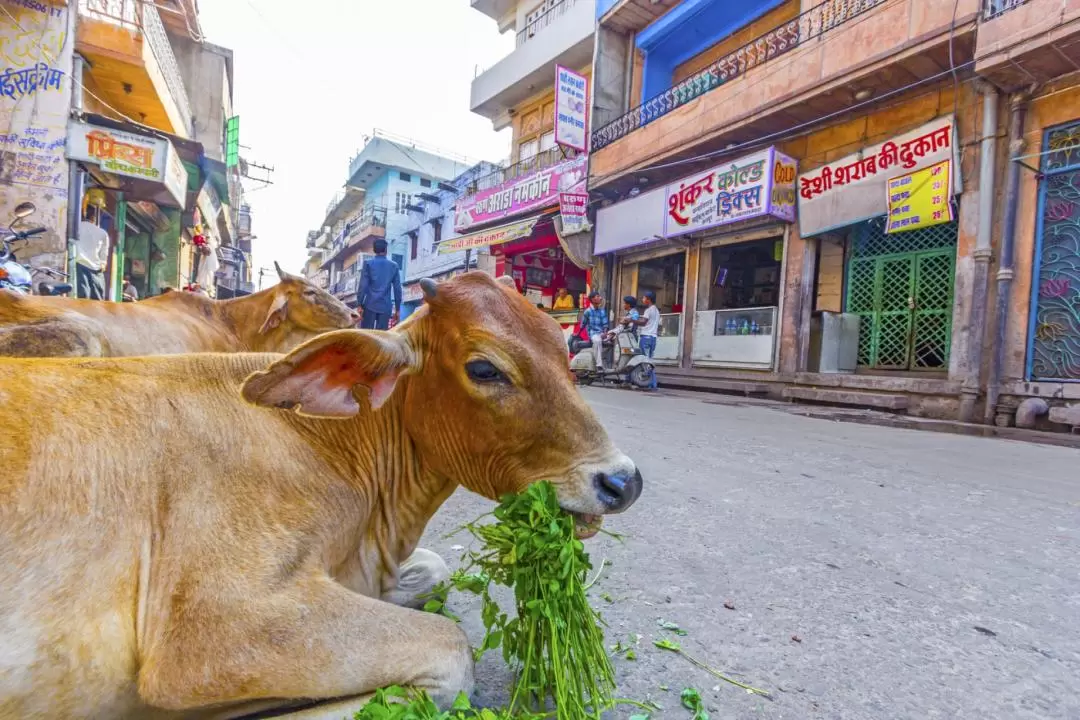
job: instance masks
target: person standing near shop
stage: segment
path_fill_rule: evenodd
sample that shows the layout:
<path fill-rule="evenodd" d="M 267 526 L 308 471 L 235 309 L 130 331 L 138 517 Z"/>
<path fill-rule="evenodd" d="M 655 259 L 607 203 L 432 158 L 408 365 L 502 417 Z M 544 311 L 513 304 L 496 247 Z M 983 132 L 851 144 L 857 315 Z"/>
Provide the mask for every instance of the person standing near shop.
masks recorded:
<path fill-rule="evenodd" d="M 655 293 L 650 290 L 643 293 L 642 302 L 645 308 L 638 323 L 639 327 L 639 344 L 643 353 L 651 360 L 655 352 L 657 341 L 660 318 L 660 313 L 655 304 Z M 651 374 L 651 382 L 650 389 L 656 389 L 658 385 L 654 368 Z"/>
<path fill-rule="evenodd" d="M 596 367 L 598 372 L 603 372 L 603 340 L 608 332 L 608 314 L 603 308 L 603 297 L 597 290 L 589 294 L 590 305 L 582 314 L 581 324 L 593 345 Z"/>
<path fill-rule="evenodd" d="M 79 226 L 76 261 L 76 297 L 99 300 L 104 300 L 104 279 L 103 275 L 109 244 L 109 238 L 107 232 L 91 220 L 93 216 L 93 208 L 88 204 L 83 213 L 83 218 Z"/>
<path fill-rule="evenodd" d="M 387 257 L 388 244 L 385 239 L 375 239 L 373 246 L 375 256 L 365 261 L 361 270 L 360 285 L 357 297 L 361 316 L 361 329 L 388 330 L 391 319 L 396 323 L 400 314 L 400 307 L 402 300 L 402 294 L 399 267 Z"/>

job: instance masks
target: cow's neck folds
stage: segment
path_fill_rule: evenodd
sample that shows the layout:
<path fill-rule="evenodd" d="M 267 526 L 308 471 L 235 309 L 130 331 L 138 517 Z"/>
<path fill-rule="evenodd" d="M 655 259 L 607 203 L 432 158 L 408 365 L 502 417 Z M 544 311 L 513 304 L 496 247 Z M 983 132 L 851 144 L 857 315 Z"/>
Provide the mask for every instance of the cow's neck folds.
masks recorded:
<path fill-rule="evenodd" d="M 378 411 L 372 411 L 363 397 L 359 399 L 361 411 L 351 420 L 299 420 L 300 432 L 355 490 L 363 505 L 354 536 L 339 539 L 344 545 L 338 554 L 340 566 L 331 569 L 341 581 L 359 592 L 378 596 L 395 585 L 399 566 L 413 551 L 429 520 L 455 489 L 455 484 L 423 467 L 420 456 L 405 429 L 403 419 L 408 378 L 402 378 L 392 395 Z M 360 567 L 351 567 L 354 558 L 359 562 Z"/>
<path fill-rule="evenodd" d="M 272 288 L 246 296 L 222 301 L 217 306 L 226 324 L 232 329 L 244 350 L 254 352 L 286 352 L 296 345 L 287 341 L 293 329 L 288 319 L 275 328 L 261 334 L 260 330 L 268 316 L 275 297 L 276 289 Z"/>

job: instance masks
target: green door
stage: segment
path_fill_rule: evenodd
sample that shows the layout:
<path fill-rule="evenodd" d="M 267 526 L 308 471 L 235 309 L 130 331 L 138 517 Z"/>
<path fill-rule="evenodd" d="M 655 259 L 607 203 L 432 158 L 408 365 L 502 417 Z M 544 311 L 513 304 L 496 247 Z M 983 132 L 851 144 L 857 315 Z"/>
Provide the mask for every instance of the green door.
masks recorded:
<path fill-rule="evenodd" d="M 884 219 L 875 219 L 861 226 L 853 234 L 847 277 L 846 311 L 860 316 L 859 364 L 870 369 L 885 370 L 939 370 L 947 368 L 950 348 L 957 229 L 955 223 L 890 235 L 884 234 Z"/>

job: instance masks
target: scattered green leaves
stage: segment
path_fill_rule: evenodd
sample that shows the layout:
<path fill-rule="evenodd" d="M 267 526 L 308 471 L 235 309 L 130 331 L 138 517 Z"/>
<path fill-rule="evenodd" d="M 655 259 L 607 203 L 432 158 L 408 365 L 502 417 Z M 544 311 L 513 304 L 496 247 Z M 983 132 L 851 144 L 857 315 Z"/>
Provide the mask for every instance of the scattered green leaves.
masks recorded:
<path fill-rule="evenodd" d="M 770 697 L 769 693 L 736 680 L 723 674 L 690 655 L 676 642 L 665 639 L 654 640 L 654 645 L 658 648 L 676 653 L 680 655 L 694 665 L 704 670 L 715 677 L 744 689 L 748 692 L 766 697 Z"/>
<path fill-rule="evenodd" d="M 687 632 L 681 628 L 678 624 L 662 619 L 658 619 L 657 623 L 661 629 L 669 631 L 679 636 L 686 636 Z"/>
<path fill-rule="evenodd" d="M 459 695 L 449 711 L 441 711 L 425 692 L 394 686 L 377 691 L 374 698 L 354 715 L 354 720 L 539 720 L 540 716 L 526 713 L 512 714 L 504 710 L 474 709 L 465 694 Z"/>
<path fill-rule="evenodd" d="M 681 701 L 683 706 L 687 709 L 693 712 L 692 720 L 709 720 L 709 715 L 705 709 L 704 704 L 699 692 L 691 686 L 681 691 Z"/>

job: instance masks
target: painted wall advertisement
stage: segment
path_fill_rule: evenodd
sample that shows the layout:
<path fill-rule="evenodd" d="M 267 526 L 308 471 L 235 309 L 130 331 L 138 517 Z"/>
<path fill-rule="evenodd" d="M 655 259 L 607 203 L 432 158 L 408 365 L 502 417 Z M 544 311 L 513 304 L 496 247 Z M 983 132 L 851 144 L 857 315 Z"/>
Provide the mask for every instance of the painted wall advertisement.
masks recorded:
<path fill-rule="evenodd" d="M 563 161 L 551 167 L 535 171 L 515 179 L 465 198 L 458 203 L 455 215 L 455 230 L 461 232 L 473 227 L 542 209 L 557 204 L 562 192 L 584 192 L 587 175 L 587 155 L 581 155 L 574 158 Z"/>
<path fill-rule="evenodd" d="M 46 227 L 47 232 L 28 243 L 20 254 L 20 261 L 58 266 L 63 263 L 67 218 L 68 176 L 64 150 L 72 84 L 67 77 L 72 65 L 75 12 L 72 8 L 36 2 L 0 0 L 0 222 L 6 227 L 17 204 L 28 201 L 34 204 L 38 211 L 25 222 Z"/>
<path fill-rule="evenodd" d="M 523 238 L 530 235 L 540 217 L 535 217 L 527 220 L 469 234 L 442 242 L 439 247 L 439 253 L 442 254 L 496 245 Z"/>
<path fill-rule="evenodd" d="M 569 234 L 581 232 L 585 229 L 589 195 L 585 193 L 560 193 L 560 210 L 563 232 Z"/>
<path fill-rule="evenodd" d="M 71 122 L 67 140 L 69 158 L 96 165 L 107 171 L 118 175 L 146 180 L 164 185 L 179 207 L 183 207 L 186 196 L 187 174 L 172 145 L 165 139 L 126 132 L 85 123 Z M 204 210 L 204 215 L 212 219 L 217 216 Z"/>
<path fill-rule="evenodd" d="M 948 191 L 951 181 L 951 160 L 945 160 L 929 167 L 890 179 L 888 183 L 888 221 L 886 227 L 887 234 L 919 229 L 950 222 L 954 219 L 953 206 Z"/>
<path fill-rule="evenodd" d="M 557 144 L 583 152 L 587 150 L 588 129 L 589 83 L 588 79 L 582 75 L 560 65 L 556 65 L 555 102 L 555 140 Z"/>
<path fill-rule="evenodd" d="M 889 213 L 889 182 L 950 160 L 950 171 L 959 162 L 954 116 L 946 115 L 904 134 L 799 176 L 799 209 L 800 233 L 806 237 Z M 947 199 L 963 191 L 959 173 L 951 172 L 944 195 Z M 898 229 L 912 229 L 909 224 Z"/>
<path fill-rule="evenodd" d="M 795 220 L 795 181 L 797 166 L 794 160 L 771 147 L 725 164 L 710 171 L 685 178 L 666 187 L 666 215 L 664 221 L 664 237 L 671 237 L 759 217 L 770 216 L 789 222 Z"/>

